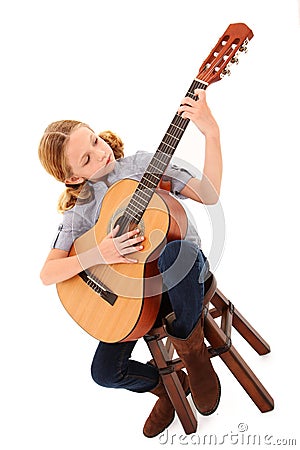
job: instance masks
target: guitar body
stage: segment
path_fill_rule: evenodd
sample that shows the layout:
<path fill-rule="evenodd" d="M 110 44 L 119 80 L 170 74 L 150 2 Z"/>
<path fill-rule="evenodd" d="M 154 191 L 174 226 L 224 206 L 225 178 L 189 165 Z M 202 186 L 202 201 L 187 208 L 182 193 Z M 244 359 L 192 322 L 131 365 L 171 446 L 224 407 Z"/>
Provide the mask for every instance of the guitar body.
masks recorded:
<path fill-rule="evenodd" d="M 99 280 L 111 291 L 117 295 L 117 299 L 112 306 L 96 292 L 78 275 L 70 279 L 57 284 L 57 290 L 61 301 L 67 311 L 71 316 L 84 330 L 97 339 L 104 342 L 114 342 L 134 340 L 139 338 L 146 334 L 154 323 L 160 306 L 162 289 L 162 280 L 157 267 L 157 260 L 160 253 L 167 241 L 184 238 L 187 226 L 187 218 L 184 210 L 180 203 L 165 190 L 157 189 L 153 195 L 138 227 L 146 238 L 143 243 L 144 249 L 130 255 L 134 258 L 138 259 L 138 263 L 126 264 L 99 265 L 89 269 L 95 278 Z M 118 182 L 111 186 L 104 198 L 98 220 L 95 226 L 76 240 L 70 251 L 70 255 L 79 254 L 96 246 L 114 227 L 117 220 L 123 213 L 138 184 L 135 180 L 126 179 Z"/>

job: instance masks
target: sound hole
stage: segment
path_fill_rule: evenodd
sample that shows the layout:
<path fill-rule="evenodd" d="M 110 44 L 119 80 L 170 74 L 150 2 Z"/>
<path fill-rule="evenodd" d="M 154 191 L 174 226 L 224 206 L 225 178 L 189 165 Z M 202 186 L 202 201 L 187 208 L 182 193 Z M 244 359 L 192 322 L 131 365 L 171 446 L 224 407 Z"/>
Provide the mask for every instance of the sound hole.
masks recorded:
<path fill-rule="evenodd" d="M 107 232 L 110 233 L 112 229 L 116 227 L 118 224 L 120 227 L 117 236 L 119 236 L 129 231 L 133 230 L 137 228 L 140 230 L 140 234 L 143 235 L 145 234 L 145 226 L 144 221 L 142 218 L 139 223 L 135 222 L 133 219 L 128 217 L 124 215 L 125 208 L 121 208 L 123 209 L 118 209 L 113 215 L 111 218 L 110 223 L 109 221 Z"/>
<path fill-rule="evenodd" d="M 123 215 L 121 215 L 116 221 L 114 224 L 114 228 L 115 227 L 118 225 L 120 226 L 119 230 L 117 234 L 117 236 L 119 236 L 125 233 L 133 230 L 137 228 L 137 223 L 135 222 L 131 219 L 129 219 Z"/>

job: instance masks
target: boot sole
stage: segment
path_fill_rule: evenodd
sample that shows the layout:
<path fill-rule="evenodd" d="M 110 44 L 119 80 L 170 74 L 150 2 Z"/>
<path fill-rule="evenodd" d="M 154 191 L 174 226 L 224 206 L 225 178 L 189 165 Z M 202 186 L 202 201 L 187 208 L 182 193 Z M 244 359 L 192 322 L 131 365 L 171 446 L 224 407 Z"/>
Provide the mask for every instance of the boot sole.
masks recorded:
<path fill-rule="evenodd" d="M 201 411 L 197 406 L 195 402 L 194 403 L 196 408 L 200 414 L 204 416 L 208 416 L 214 413 L 218 407 L 219 405 L 221 394 L 221 385 L 218 377 L 216 374 L 218 385 L 218 396 L 217 401 L 215 405 L 212 410 L 205 412 L 206 411 Z"/>
<path fill-rule="evenodd" d="M 173 423 L 175 416 L 175 411 L 173 417 L 171 420 L 165 427 L 155 434 L 149 435 L 145 434 L 144 430 L 143 432 L 144 436 L 148 438 L 153 438 L 159 435 L 160 434 Z"/>
<path fill-rule="evenodd" d="M 175 418 L 175 410 L 174 413 L 173 417 L 169 423 L 161 430 L 155 434 L 151 435 L 147 435 L 143 430 L 143 435 L 148 438 L 152 438 L 158 436 L 160 434 L 167 428 L 172 424 Z M 191 393 L 190 388 L 188 388 L 185 392 L 186 397 Z"/>

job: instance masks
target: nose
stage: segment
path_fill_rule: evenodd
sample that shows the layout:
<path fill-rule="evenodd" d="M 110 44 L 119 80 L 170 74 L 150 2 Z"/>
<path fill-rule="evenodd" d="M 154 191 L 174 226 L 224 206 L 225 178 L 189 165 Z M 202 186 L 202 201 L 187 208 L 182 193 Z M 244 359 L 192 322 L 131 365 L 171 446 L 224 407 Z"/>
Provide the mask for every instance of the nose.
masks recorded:
<path fill-rule="evenodd" d="M 98 152 L 98 155 L 97 160 L 101 162 L 106 156 L 106 155 L 105 151 L 101 150 Z"/>

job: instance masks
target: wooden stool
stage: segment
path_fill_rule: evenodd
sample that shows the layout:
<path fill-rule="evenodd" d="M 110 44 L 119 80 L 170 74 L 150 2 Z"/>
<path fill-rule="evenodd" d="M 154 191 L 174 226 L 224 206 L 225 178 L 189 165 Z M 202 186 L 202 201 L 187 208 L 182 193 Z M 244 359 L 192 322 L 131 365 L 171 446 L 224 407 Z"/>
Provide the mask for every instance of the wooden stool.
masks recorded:
<path fill-rule="evenodd" d="M 270 347 L 250 324 L 246 320 L 226 297 L 218 290 L 215 275 L 211 274 L 205 282 L 205 293 L 203 306 L 205 315 L 204 328 L 205 337 L 210 345 L 208 349 L 211 357 L 219 356 L 242 386 L 261 412 L 266 412 L 274 409 L 274 400 L 231 343 L 231 331 L 232 325 L 260 356 L 270 352 Z M 173 359 L 174 348 L 167 336 L 162 324 L 162 318 L 158 317 L 156 324 L 144 337 L 152 356 L 161 376 L 168 394 L 186 434 L 196 433 L 197 425 L 197 419 L 186 397 L 176 372 L 184 367 L 180 358 Z M 221 317 L 220 327 L 215 319 Z"/>

